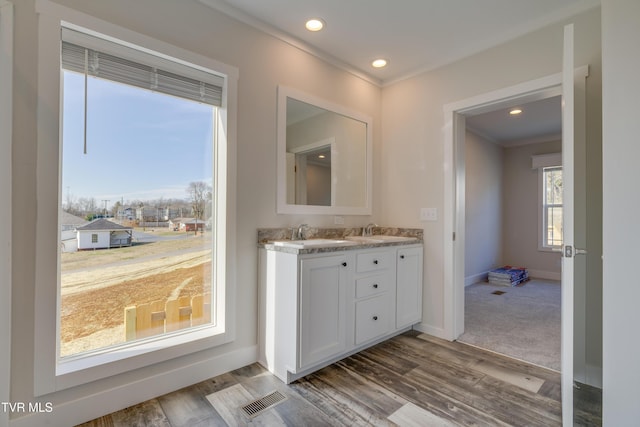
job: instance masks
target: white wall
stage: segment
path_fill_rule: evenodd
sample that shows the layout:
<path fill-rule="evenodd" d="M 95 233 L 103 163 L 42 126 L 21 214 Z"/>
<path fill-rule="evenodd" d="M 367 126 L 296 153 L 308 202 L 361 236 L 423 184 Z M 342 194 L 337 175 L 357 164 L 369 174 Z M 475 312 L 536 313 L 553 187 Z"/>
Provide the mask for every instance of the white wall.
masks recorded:
<path fill-rule="evenodd" d="M 504 233 L 503 260 L 506 264 L 527 267 L 533 277 L 546 278 L 560 280 L 560 253 L 547 252 L 538 250 L 539 194 L 538 169 L 531 169 L 531 155 L 555 153 L 561 152 L 561 141 L 541 143 L 505 148 L 504 165 L 504 172 L 505 186 L 503 196 Z"/>
<path fill-rule="evenodd" d="M 237 127 L 237 193 L 231 199 L 237 206 L 237 234 L 228 237 L 235 240 L 237 253 L 228 255 L 238 259 L 236 278 L 236 340 L 226 345 L 49 395 L 42 399 L 53 401 L 56 409 L 47 421 L 54 425 L 68 425 L 109 412 L 179 385 L 161 378 L 180 371 L 179 381 L 193 381 L 216 372 L 202 371 L 200 363 L 209 359 L 222 369 L 223 362 L 232 359 L 231 365 L 243 362 L 237 355 L 255 354 L 257 330 L 257 268 L 256 227 L 289 226 L 305 222 L 315 226 L 333 225 L 333 217 L 276 215 L 276 88 L 281 83 L 373 117 L 374 159 L 380 159 L 380 113 L 381 89 L 297 49 L 223 15 L 195 1 L 115 0 L 57 0 L 59 4 L 230 65 L 239 69 Z M 38 89 L 37 84 L 38 18 L 35 12 L 35 0 L 22 0 L 15 5 L 15 46 L 13 119 L 12 188 L 13 237 L 12 260 L 12 306 L 21 308 L 13 311 L 11 325 L 11 400 L 24 402 L 34 401 L 35 266 L 34 261 L 37 207 L 36 200 L 36 158 Z M 345 216 L 345 226 L 359 226 L 377 218 Z M 379 211 L 382 201 L 374 181 L 374 212 Z M 29 421 L 22 417 L 19 425 L 44 425 L 43 420 Z M 109 389 L 117 399 L 99 399 L 100 393 Z M 140 386 L 153 377 L 154 387 Z M 86 399 L 100 404 L 81 404 Z M 373 167 L 379 168 L 380 160 Z"/>
<path fill-rule="evenodd" d="M 465 142 L 465 193 L 466 197 L 465 208 L 466 223 L 465 228 L 465 284 L 468 285 L 486 279 L 486 272 L 503 263 L 502 243 L 503 239 L 503 202 L 502 197 L 504 185 L 503 168 L 503 148 L 499 145 L 467 131 Z"/>
<path fill-rule="evenodd" d="M 444 201 L 444 172 L 451 166 L 444 163 L 444 133 L 448 131 L 444 126 L 443 106 L 470 97 L 556 73 L 561 71 L 563 22 L 532 33 L 452 64 L 391 85 L 383 89 L 383 112 L 384 122 L 381 172 L 386 179 L 380 184 L 384 203 L 381 213 L 383 223 L 423 227 L 425 239 L 425 256 L 422 329 L 434 334 L 443 333 L 445 303 L 443 260 L 443 246 L 444 232 L 442 216 L 437 222 L 420 223 L 419 218 L 420 207 L 436 207 L 442 214 Z M 600 140 L 599 126 L 600 60 L 600 15 L 597 7 L 569 20 L 575 23 L 576 39 L 576 64 L 590 64 L 591 76 L 587 82 L 588 97 L 587 102 L 588 118 L 587 145 L 598 145 Z"/>
<path fill-rule="evenodd" d="M 106 231 L 85 231 L 83 232 L 77 232 L 78 248 L 79 250 L 87 249 L 110 248 L 110 232 Z M 97 242 L 92 242 L 92 237 L 94 234 L 97 235 Z"/>
<path fill-rule="evenodd" d="M 638 44 L 640 40 L 640 3 L 636 0 L 602 0 L 603 118 L 603 244 L 604 252 L 603 275 L 603 426 L 628 426 L 637 425 L 640 418 L 637 387 L 640 382 L 640 343 L 636 329 L 640 322 L 640 311 L 637 306 L 640 299 L 640 287 L 632 272 L 638 263 L 637 243 L 640 239 L 640 222 L 638 218 L 640 207 L 637 185 L 640 179 L 638 134 L 640 135 L 637 102 L 640 97 Z"/>
<path fill-rule="evenodd" d="M 11 155 L 12 133 L 12 110 L 13 40 L 13 4 L 0 0 L 0 92 L 2 96 L 0 100 L 0 198 L 5 202 L 0 205 L 0 279 L 2 283 L 0 287 L 0 340 L 3 344 L 0 350 L 0 401 L 7 403 L 10 399 L 10 384 L 11 372 L 10 368 L 11 350 L 11 317 L 12 313 L 11 300 L 11 253 L 12 217 L 11 207 L 12 189 L 11 183 L 12 177 Z M 0 412 L 0 426 L 8 422 L 9 414 L 5 412 Z"/>
<path fill-rule="evenodd" d="M 471 132 L 467 132 L 465 150 L 466 211 L 465 238 L 465 285 L 484 278 L 486 272 L 499 265 L 526 266 L 533 277 L 546 278 L 560 280 L 560 254 L 538 250 L 538 226 L 539 202 L 538 171 L 531 169 L 531 156 L 535 155 L 561 152 L 561 141 L 556 141 L 503 148 L 499 145 L 485 140 Z"/>

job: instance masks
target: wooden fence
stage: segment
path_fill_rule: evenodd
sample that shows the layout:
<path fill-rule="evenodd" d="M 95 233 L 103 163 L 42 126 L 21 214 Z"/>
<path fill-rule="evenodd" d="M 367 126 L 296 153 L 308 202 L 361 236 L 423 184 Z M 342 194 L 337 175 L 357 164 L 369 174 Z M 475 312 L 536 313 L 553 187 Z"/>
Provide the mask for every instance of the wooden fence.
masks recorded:
<path fill-rule="evenodd" d="M 125 337 L 126 341 L 153 336 L 211 322 L 211 294 L 204 294 L 191 297 L 183 297 L 176 299 L 158 301 L 126 307 L 124 311 L 125 325 Z"/>

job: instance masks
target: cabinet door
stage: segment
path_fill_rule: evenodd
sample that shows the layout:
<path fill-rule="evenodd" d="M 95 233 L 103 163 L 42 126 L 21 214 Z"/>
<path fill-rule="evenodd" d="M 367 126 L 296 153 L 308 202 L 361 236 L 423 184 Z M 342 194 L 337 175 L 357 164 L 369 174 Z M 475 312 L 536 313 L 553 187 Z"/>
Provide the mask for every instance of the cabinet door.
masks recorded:
<path fill-rule="evenodd" d="M 299 368 L 303 369 L 330 358 L 345 351 L 347 346 L 347 303 L 348 258 L 344 255 L 301 259 L 300 264 L 300 317 L 299 340 L 300 345 L 299 362 Z"/>
<path fill-rule="evenodd" d="M 355 320 L 356 324 L 355 331 L 355 343 L 358 345 L 370 340 L 384 335 L 392 331 L 394 326 L 392 306 L 392 302 L 388 293 L 383 293 L 382 295 L 356 302 L 355 311 Z"/>
<path fill-rule="evenodd" d="M 396 299 L 396 327 L 399 329 L 420 322 L 422 318 L 423 252 L 423 247 L 398 248 L 397 257 L 397 276 Z"/>

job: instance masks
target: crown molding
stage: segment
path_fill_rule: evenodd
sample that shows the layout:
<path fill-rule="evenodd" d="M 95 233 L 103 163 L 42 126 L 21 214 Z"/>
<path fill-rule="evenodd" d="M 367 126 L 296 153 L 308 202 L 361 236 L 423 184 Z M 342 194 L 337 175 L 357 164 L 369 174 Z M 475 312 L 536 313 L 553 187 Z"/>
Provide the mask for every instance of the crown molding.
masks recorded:
<path fill-rule="evenodd" d="M 380 87 L 382 86 L 382 81 L 369 75 L 326 52 L 311 45 L 259 19 L 254 17 L 222 0 L 197 0 L 202 4 L 256 29 L 296 48 L 320 59 L 363 80 Z"/>

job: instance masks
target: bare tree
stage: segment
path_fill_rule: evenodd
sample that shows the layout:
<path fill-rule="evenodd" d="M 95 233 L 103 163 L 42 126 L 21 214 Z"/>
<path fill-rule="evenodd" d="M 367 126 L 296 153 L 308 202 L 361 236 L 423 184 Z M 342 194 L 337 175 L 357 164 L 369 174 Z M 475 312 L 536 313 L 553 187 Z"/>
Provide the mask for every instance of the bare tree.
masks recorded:
<path fill-rule="evenodd" d="M 123 207 L 121 202 L 119 201 L 115 201 L 117 202 L 113 204 L 111 210 L 111 216 L 118 219 L 122 219 L 123 218 L 119 217 L 119 214 L 122 208 Z"/>
<path fill-rule="evenodd" d="M 188 198 L 191 205 L 191 208 L 196 221 L 195 230 L 197 235 L 198 224 L 198 220 L 202 220 L 206 210 L 207 203 L 211 201 L 212 195 L 212 187 L 203 181 L 198 181 L 196 182 L 191 182 L 187 188 Z"/>
<path fill-rule="evenodd" d="M 78 200 L 78 205 L 79 209 L 85 217 L 89 221 L 93 220 L 97 214 L 97 203 L 95 198 L 91 197 L 80 197 Z"/>

